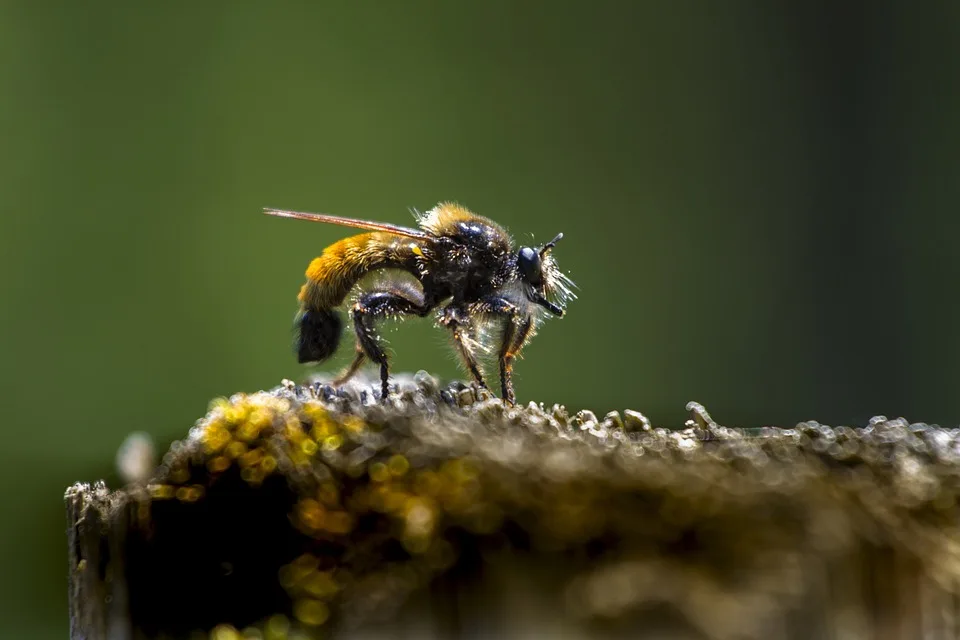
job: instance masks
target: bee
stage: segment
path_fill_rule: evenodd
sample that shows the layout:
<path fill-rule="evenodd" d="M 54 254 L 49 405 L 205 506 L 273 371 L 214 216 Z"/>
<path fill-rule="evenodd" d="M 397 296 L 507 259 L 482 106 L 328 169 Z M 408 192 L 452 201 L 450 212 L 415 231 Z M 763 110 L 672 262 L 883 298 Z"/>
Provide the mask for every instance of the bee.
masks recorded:
<path fill-rule="evenodd" d="M 538 247 L 515 247 L 510 235 L 497 223 L 454 203 L 441 203 L 423 214 L 415 213 L 419 229 L 331 215 L 271 209 L 263 210 L 268 215 L 341 225 L 368 231 L 333 243 L 309 264 L 298 298 L 300 305 L 295 321 L 295 351 L 300 363 L 318 363 L 330 358 L 337 350 L 343 327 L 338 311 L 351 291 L 370 273 L 396 274 L 375 284 L 361 286 L 349 312 L 356 337 L 356 355 L 350 366 L 333 384 L 338 387 L 354 375 L 367 359 L 379 365 L 382 399 L 388 397 L 389 363 L 375 324 L 384 318 L 436 314 L 436 323 L 450 331 L 454 348 L 468 371 L 481 387 L 488 388 L 479 360 L 496 352 L 503 401 L 514 405 L 516 400 L 512 378 L 514 362 L 546 316 L 564 316 L 566 303 L 574 298 L 572 281 L 559 270 L 551 252 L 564 234 Z"/>

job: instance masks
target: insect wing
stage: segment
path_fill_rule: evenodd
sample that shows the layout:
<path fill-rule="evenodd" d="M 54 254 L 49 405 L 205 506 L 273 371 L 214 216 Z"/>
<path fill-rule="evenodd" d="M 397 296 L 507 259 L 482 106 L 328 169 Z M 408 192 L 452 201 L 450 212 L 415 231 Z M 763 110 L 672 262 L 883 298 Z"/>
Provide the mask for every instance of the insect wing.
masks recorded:
<path fill-rule="evenodd" d="M 423 241 L 431 241 L 435 239 L 432 235 L 419 230 L 387 223 L 383 223 L 324 214 L 302 212 L 265 208 L 263 212 L 268 215 L 332 224 L 360 229 L 384 232 L 399 236 L 417 239 Z"/>

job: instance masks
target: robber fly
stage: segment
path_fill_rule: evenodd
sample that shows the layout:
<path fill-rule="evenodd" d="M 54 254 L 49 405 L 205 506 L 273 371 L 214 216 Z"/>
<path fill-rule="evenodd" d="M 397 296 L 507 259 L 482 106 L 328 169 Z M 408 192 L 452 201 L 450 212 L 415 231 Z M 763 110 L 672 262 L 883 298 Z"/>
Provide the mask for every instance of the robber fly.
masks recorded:
<path fill-rule="evenodd" d="M 501 226 L 458 205 L 444 202 L 424 214 L 417 214 L 418 229 L 330 215 L 270 209 L 263 210 L 269 215 L 341 225 L 370 231 L 335 242 L 310 263 L 299 295 L 300 309 L 294 322 L 297 333 L 295 348 L 300 363 L 324 361 L 336 352 L 342 331 L 342 321 L 336 310 L 363 277 L 373 272 L 406 272 L 416 280 L 394 276 L 360 288 L 350 311 L 356 336 L 356 357 L 335 385 L 344 384 L 367 359 L 379 365 L 383 399 L 388 395 L 388 359 L 374 325 L 378 319 L 408 315 L 424 317 L 442 305 L 437 312 L 437 323 L 450 331 L 456 351 L 479 386 L 487 387 L 479 359 L 495 350 L 498 360 L 503 401 L 515 403 L 512 375 L 513 364 L 545 315 L 563 316 L 566 302 L 573 298 L 572 281 L 559 271 L 551 252 L 563 234 L 539 247 L 514 247 L 512 239 Z"/>

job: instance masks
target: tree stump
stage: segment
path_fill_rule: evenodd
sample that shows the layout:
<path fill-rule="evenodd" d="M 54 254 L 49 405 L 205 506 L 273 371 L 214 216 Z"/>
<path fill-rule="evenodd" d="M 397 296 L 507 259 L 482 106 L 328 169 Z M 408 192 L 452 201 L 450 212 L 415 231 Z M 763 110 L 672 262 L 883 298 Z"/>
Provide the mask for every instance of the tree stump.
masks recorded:
<path fill-rule="evenodd" d="M 655 428 L 638 412 L 570 415 L 562 406 L 507 407 L 485 390 L 457 383 L 443 388 L 424 373 L 401 378 L 385 403 L 375 387 L 361 381 L 337 390 L 321 382 L 301 386 L 286 382 L 274 390 L 218 400 L 182 441 L 174 443 L 151 479 L 111 493 L 102 483 L 76 485 L 67 490 L 71 636 L 74 640 L 161 638 L 535 638 L 883 638 L 956 638 L 960 570 L 960 442 L 958 431 L 878 417 L 862 428 L 828 427 L 811 421 L 789 429 L 738 430 L 720 426 L 695 402 L 688 423 L 675 430 Z"/>

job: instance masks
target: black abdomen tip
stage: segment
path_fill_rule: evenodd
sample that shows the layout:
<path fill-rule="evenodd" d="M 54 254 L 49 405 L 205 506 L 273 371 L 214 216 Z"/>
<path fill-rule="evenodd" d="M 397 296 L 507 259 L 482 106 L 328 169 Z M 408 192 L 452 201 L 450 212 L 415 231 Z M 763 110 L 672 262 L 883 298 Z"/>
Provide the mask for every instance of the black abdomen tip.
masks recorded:
<path fill-rule="evenodd" d="M 298 334 L 295 346 L 299 363 L 324 361 L 337 351 L 342 330 L 342 320 L 335 310 L 309 310 L 301 313 L 297 320 L 297 328 Z"/>

